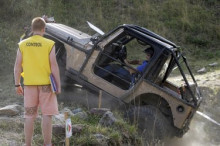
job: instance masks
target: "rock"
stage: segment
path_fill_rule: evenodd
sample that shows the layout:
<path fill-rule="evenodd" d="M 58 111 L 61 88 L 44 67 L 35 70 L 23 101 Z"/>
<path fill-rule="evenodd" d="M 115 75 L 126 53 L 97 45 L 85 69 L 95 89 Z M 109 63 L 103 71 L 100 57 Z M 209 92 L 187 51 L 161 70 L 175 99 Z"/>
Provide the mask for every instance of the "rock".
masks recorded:
<path fill-rule="evenodd" d="M 65 135 L 65 124 L 54 124 L 52 125 L 53 131 L 53 135 L 59 136 L 60 137 L 64 137 Z M 81 132 L 85 126 L 81 124 L 75 124 L 73 125 L 72 126 L 72 133 L 73 135 L 78 133 L 82 133 Z"/>
<path fill-rule="evenodd" d="M 93 114 L 98 116 L 102 116 L 108 111 L 110 111 L 110 109 L 104 108 L 93 108 L 90 110 L 90 114 Z"/>
<path fill-rule="evenodd" d="M 117 120 L 114 116 L 112 112 L 108 111 L 102 116 L 102 117 L 99 122 L 99 124 L 103 125 L 104 126 L 110 126 L 114 124 Z"/>
<path fill-rule="evenodd" d="M 4 91 L 2 90 L 4 89 L 0 89 L 0 92 Z"/>
<path fill-rule="evenodd" d="M 2 108 L 0 108 L 0 115 L 13 116 L 20 114 L 22 110 L 22 107 L 20 105 L 14 104 L 16 105 L 9 105 Z"/>
<path fill-rule="evenodd" d="M 94 137 L 95 135 L 97 142 L 98 140 L 99 145 L 104 146 L 108 146 L 108 142 L 106 142 L 110 139 L 101 134 L 94 134 Z"/>
<path fill-rule="evenodd" d="M 53 132 L 52 130 L 53 135 L 59 136 L 62 137 L 60 136 L 65 136 L 65 125 L 55 124 L 52 125 Z"/>
<path fill-rule="evenodd" d="M 84 129 L 85 125 L 81 124 L 76 124 L 72 125 L 72 131 L 73 135 L 78 133 L 82 133 L 80 132 Z"/>
<path fill-rule="evenodd" d="M 74 115 L 71 110 L 66 107 L 60 112 L 64 114 L 66 112 L 68 112 L 69 117 L 70 116 L 74 116 Z"/>
<path fill-rule="evenodd" d="M 82 120 L 86 120 L 88 118 L 88 114 L 85 112 L 79 112 L 75 114 L 74 113 L 74 117 L 77 117 Z"/>
<path fill-rule="evenodd" d="M 64 124 L 65 122 L 64 114 L 59 114 L 54 116 L 53 117 L 53 121 L 57 124 Z"/>
<path fill-rule="evenodd" d="M 212 63 L 208 65 L 212 67 L 218 66 L 218 63 L 216 62 Z"/>
<path fill-rule="evenodd" d="M 82 109 L 80 108 L 79 108 L 72 110 L 73 115 L 74 114 L 77 114 L 78 112 L 82 112 Z"/>
<path fill-rule="evenodd" d="M 53 116 L 53 120 L 55 124 L 64 124 L 65 122 L 64 113 L 67 112 L 68 112 L 69 117 L 75 117 L 75 116 L 83 120 L 87 119 L 88 117 L 87 113 L 85 112 L 79 112 L 75 114 L 73 114 L 71 110 L 67 108 L 64 108 L 60 113 L 60 114 Z"/>
<path fill-rule="evenodd" d="M 206 68 L 204 67 L 200 69 L 196 72 L 199 73 L 206 73 Z"/>

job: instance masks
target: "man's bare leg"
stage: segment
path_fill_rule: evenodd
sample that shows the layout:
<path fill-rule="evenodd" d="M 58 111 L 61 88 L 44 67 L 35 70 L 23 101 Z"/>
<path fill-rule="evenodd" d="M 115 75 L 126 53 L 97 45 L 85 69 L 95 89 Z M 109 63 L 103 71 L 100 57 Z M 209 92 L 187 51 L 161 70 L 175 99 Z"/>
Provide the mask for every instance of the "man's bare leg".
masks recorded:
<path fill-rule="evenodd" d="M 25 118 L 24 128 L 25 136 L 25 142 L 26 146 L 31 146 L 32 139 L 34 130 L 34 124 L 35 118 Z"/>
<path fill-rule="evenodd" d="M 44 139 L 44 143 L 46 146 L 50 146 L 51 145 L 52 135 L 52 116 L 48 115 L 43 115 L 42 124 L 42 132 Z"/>

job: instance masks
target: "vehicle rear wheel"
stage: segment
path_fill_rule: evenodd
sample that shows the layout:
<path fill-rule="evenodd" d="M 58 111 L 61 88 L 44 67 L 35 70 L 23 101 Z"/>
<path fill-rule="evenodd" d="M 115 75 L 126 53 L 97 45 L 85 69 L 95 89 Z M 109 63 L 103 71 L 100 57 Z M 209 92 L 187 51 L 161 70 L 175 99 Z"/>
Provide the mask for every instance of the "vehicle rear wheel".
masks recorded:
<path fill-rule="evenodd" d="M 151 144 L 162 140 L 163 141 L 170 138 L 172 131 L 173 128 L 172 128 L 171 124 L 167 119 L 160 111 L 160 110 L 155 107 L 151 105 L 149 105 L 145 106 L 135 107 L 129 110 L 128 115 L 129 119 L 132 124 L 137 124 L 137 126 L 144 142 L 144 143 Z"/>

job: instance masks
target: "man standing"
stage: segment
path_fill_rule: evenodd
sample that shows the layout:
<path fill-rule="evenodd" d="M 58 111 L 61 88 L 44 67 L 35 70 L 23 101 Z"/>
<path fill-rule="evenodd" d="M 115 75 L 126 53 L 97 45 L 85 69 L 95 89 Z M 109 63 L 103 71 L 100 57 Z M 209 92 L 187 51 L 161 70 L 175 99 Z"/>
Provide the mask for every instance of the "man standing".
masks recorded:
<path fill-rule="evenodd" d="M 50 40 L 43 37 L 45 30 L 46 23 L 43 18 L 37 17 L 32 20 L 32 25 L 33 36 L 30 37 L 20 42 L 18 50 L 15 64 L 14 68 L 15 88 L 17 95 L 24 95 L 25 121 L 24 125 L 25 141 L 26 146 L 31 146 L 32 139 L 34 128 L 34 122 L 38 114 L 38 107 L 40 107 L 42 115 L 42 132 L 44 139 L 44 145 L 51 146 L 52 132 L 52 115 L 58 114 L 58 110 L 57 99 L 56 94 L 61 93 L 61 89 L 60 80 L 59 70 L 56 59 L 54 41 Z M 53 74 L 57 87 L 56 93 L 52 92 L 49 77 L 51 73 Z M 20 83 L 21 72 L 23 72 L 24 82 L 24 93 Z"/>

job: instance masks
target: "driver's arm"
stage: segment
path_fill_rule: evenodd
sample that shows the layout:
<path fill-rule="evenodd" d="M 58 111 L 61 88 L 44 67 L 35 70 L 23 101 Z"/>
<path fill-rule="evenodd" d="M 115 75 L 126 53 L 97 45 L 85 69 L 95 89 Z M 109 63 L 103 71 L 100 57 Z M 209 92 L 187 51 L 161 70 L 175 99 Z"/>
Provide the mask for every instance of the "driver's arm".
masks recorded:
<path fill-rule="evenodd" d="M 134 63 L 136 64 L 136 63 L 141 62 L 139 60 L 136 60 L 136 62 L 132 62 L 133 60 L 132 61 L 128 61 L 127 59 L 124 60 L 124 62 L 126 65 L 131 66 L 131 64 L 134 64 Z M 130 72 L 130 74 L 136 73 L 138 71 L 133 69 L 134 69 L 128 68 L 128 70 Z M 130 62 L 131 62 L 131 63 Z"/>
<path fill-rule="evenodd" d="M 142 64 L 141 63 L 141 60 L 138 60 L 137 59 L 133 60 L 127 61 L 129 64 L 138 65 Z"/>
<path fill-rule="evenodd" d="M 124 63 L 127 65 L 130 65 L 129 61 L 126 59 L 124 59 Z"/>

